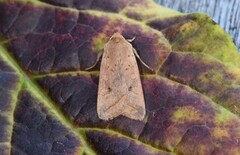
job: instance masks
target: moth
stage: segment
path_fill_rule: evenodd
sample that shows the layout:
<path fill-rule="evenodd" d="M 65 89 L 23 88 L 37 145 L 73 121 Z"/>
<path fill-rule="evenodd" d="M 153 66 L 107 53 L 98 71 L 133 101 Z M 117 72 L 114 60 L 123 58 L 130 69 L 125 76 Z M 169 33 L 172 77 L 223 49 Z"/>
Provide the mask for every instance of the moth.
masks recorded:
<path fill-rule="evenodd" d="M 99 118 L 105 120 L 110 120 L 120 115 L 122 115 L 135 120 L 143 120 L 146 112 L 145 108 L 145 104 L 142 86 L 138 67 L 137 62 L 135 56 L 139 59 L 144 66 L 151 70 L 153 70 L 142 61 L 140 57 L 136 51 L 132 46 L 119 32 L 113 34 L 109 41 L 105 44 L 100 69 L 99 84 L 98 88 L 97 109 L 97 113 Z M 88 70 L 92 68 L 96 65 L 99 60 L 101 56 L 98 56 L 96 63 L 92 67 L 86 68 Z"/>

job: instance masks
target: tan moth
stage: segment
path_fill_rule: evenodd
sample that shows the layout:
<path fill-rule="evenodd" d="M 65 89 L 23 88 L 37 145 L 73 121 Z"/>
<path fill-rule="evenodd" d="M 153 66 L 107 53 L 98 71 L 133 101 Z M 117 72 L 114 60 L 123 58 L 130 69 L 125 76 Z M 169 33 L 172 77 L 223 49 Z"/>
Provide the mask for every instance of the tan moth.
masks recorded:
<path fill-rule="evenodd" d="M 119 33 L 115 33 L 105 45 L 101 63 L 99 81 L 98 91 L 97 108 L 97 112 L 100 119 L 106 120 L 110 120 L 120 115 L 122 115 L 135 120 L 143 120 L 145 116 L 145 104 L 142 86 L 138 67 L 135 55 L 146 67 L 150 69 L 140 58 L 136 51 L 128 41 Z M 89 69 L 94 67 L 90 67 Z"/>

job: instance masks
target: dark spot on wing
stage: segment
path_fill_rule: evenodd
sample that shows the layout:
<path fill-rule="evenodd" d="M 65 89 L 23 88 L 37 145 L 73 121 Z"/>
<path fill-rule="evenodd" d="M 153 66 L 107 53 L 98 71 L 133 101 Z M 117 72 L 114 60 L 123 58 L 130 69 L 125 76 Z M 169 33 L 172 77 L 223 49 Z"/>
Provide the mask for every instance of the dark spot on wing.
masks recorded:
<path fill-rule="evenodd" d="M 131 85 L 128 89 L 128 91 L 132 91 L 132 87 Z"/>

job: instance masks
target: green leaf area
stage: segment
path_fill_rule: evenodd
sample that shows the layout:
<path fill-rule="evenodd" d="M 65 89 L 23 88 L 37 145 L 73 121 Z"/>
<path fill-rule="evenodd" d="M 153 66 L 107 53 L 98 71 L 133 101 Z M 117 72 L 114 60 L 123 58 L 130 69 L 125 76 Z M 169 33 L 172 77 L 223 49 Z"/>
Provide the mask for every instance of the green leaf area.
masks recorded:
<path fill-rule="evenodd" d="M 200 155 L 240 155 L 240 57 L 236 48 L 228 34 L 223 31 L 211 18 L 204 14 L 195 13 L 191 14 L 184 14 L 162 7 L 149 0 L 48 0 L 39 1 L 35 0 L 0 0 L 0 146 L 0 155 L 17 154 L 15 155 L 76 154 L 86 155 L 98 154 L 161 155 L 169 154 Z M 98 118 L 96 109 L 98 84 L 99 66 L 91 71 L 85 71 L 85 68 L 91 66 L 96 60 L 97 56 L 113 33 L 119 31 L 128 39 L 135 38 L 132 44 L 144 62 L 154 69 L 154 73 L 150 73 L 139 63 L 146 105 L 146 116 L 143 121 L 136 121 L 120 116 L 110 121 L 103 121 Z"/>

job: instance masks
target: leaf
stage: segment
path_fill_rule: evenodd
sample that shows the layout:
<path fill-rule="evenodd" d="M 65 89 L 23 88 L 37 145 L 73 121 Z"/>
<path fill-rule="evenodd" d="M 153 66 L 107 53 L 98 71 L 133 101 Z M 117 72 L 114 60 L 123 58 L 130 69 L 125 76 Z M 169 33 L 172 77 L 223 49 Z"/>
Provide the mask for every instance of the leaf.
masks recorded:
<path fill-rule="evenodd" d="M 184 14 L 156 5 L 152 0 L 113 1 L 101 0 L 83 1 L 71 0 L 67 1 L 61 0 L 27 1 L 13 0 L 15 1 L 1 0 L 0 5 L 0 33 L 1 37 L 0 60 L 0 154 L 141 154 L 226 154 L 237 155 L 240 151 L 240 101 L 240 82 L 239 55 L 235 46 L 230 38 L 213 20 L 206 15 L 197 13 L 191 14 Z M 144 121 L 136 121 L 120 116 L 110 121 L 103 121 L 98 118 L 96 108 L 99 70 L 99 66 L 92 71 L 85 71 L 85 69 L 93 64 L 109 38 L 116 31 L 120 32 L 128 39 L 136 39 L 131 43 L 145 63 L 154 69 L 155 73 L 150 73 L 139 63 L 147 112 Z"/>
<path fill-rule="evenodd" d="M 173 17 L 166 19 L 156 19 L 148 21 L 148 25 L 163 32 L 166 37 L 172 45 L 173 50 L 182 52 L 187 51 L 206 53 L 226 63 L 235 65 L 239 67 L 240 62 L 239 55 L 237 52 L 237 48 L 234 44 L 233 41 L 227 33 L 208 16 L 204 14 L 196 13 L 184 15 Z"/>

